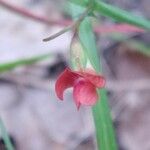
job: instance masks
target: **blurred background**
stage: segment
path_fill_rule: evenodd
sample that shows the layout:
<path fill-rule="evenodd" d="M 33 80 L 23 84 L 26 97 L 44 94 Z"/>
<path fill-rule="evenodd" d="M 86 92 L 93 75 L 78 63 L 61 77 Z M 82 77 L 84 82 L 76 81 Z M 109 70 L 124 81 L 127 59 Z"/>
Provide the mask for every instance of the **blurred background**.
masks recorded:
<path fill-rule="evenodd" d="M 82 107 L 78 112 L 72 100 L 72 91 L 68 90 L 65 94 L 65 99 L 62 103 L 56 98 L 54 87 L 57 76 L 70 64 L 69 59 L 69 46 L 71 39 L 72 33 L 69 32 L 45 44 L 42 39 L 58 31 L 69 24 L 71 18 L 69 17 L 67 5 L 65 0 L 0 0 L 0 91 L 0 116 L 14 145 L 16 150 L 92 150 L 96 149 L 95 144 L 95 136 L 91 110 L 90 107 Z M 113 120 L 116 132 L 120 150 L 150 150 L 150 75 L 150 33 L 146 32 L 134 32 L 118 33 L 114 32 L 108 33 L 103 32 L 101 33 L 96 33 L 97 47 L 102 57 L 103 67 L 103 73 L 107 80 L 106 87 L 108 91 L 109 101 Z M 150 0 L 105 0 L 109 3 L 125 9 L 138 15 L 150 18 Z M 97 16 L 99 19 L 93 21 L 97 28 L 108 27 L 117 23 L 105 17 Z M 4 142 L 2 138 L 0 140 L 0 150 L 5 150 Z"/>

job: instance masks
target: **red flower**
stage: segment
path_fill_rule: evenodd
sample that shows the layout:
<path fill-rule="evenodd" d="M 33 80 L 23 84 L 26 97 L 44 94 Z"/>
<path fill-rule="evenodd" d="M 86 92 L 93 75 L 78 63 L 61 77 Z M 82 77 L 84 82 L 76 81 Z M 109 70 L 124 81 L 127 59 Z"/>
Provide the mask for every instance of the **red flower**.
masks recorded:
<path fill-rule="evenodd" d="M 63 100 L 63 95 L 64 91 L 68 88 L 73 87 L 73 97 L 77 107 L 79 110 L 79 108 L 81 104 L 86 105 L 94 105 L 98 99 L 98 95 L 96 89 L 96 88 L 100 88 L 104 87 L 105 83 L 105 81 L 104 77 L 101 76 L 96 74 L 94 71 L 87 70 L 83 71 L 73 71 L 68 68 L 66 68 L 61 74 L 56 82 L 55 87 L 56 93 L 59 99 Z"/>

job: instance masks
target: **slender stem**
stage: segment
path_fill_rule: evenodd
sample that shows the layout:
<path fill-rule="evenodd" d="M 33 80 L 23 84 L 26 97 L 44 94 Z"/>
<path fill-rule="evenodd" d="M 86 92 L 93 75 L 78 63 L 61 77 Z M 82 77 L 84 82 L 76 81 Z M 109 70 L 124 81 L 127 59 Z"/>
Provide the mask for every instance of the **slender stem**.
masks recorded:
<path fill-rule="evenodd" d="M 73 25 L 72 25 L 70 26 L 69 26 L 58 32 L 52 35 L 51 36 L 44 39 L 42 40 L 45 42 L 52 40 L 56 38 L 65 33 L 73 28 Z"/>
<path fill-rule="evenodd" d="M 76 29 L 75 30 L 79 27 L 79 26 L 82 21 L 88 14 L 90 10 L 90 7 L 86 9 L 85 12 L 83 12 L 77 20 L 69 26 L 58 32 L 53 35 L 51 35 L 51 36 L 44 39 L 42 40 L 45 42 L 52 40 L 65 33 L 70 30 Z"/>

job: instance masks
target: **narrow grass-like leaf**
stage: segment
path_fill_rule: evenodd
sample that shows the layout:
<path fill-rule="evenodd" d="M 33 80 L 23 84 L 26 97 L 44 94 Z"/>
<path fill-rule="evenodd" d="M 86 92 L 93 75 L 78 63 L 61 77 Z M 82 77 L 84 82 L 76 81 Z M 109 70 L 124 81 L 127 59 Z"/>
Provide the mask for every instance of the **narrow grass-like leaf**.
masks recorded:
<path fill-rule="evenodd" d="M 126 46 L 128 46 L 133 49 L 139 52 L 140 53 L 141 53 L 146 56 L 150 57 L 150 45 L 148 45 L 145 43 L 141 41 L 133 39 L 131 39 L 127 40 L 129 39 L 123 41 L 128 45 Z M 118 39 L 118 41 L 121 41 L 121 39 Z"/>
<path fill-rule="evenodd" d="M 128 45 L 130 47 L 145 55 L 149 57 L 150 57 L 150 46 L 148 46 L 142 42 L 137 40 L 130 40 L 126 42 Z"/>
<path fill-rule="evenodd" d="M 4 144 L 6 145 L 7 150 L 14 150 L 13 146 L 8 135 L 5 127 L 1 118 L 0 119 L 0 134 L 3 140 L 4 140 Z"/>
<path fill-rule="evenodd" d="M 35 56 L 31 58 L 22 59 L 14 61 L 1 64 L 0 65 L 0 73 L 3 72 L 8 71 L 15 68 L 20 66 L 33 64 L 37 62 L 41 61 L 50 57 L 52 55 L 50 54 L 43 54 L 45 55 Z"/>
<path fill-rule="evenodd" d="M 91 63 L 95 70 L 100 71 L 100 67 L 99 62 L 98 55 L 96 47 L 96 44 L 92 44 L 95 43 L 95 38 L 93 33 L 91 29 L 92 29 L 92 27 L 90 23 L 89 22 L 89 18 L 85 18 L 83 22 L 81 24 L 79 28 L 79 35 L 81 43 L 84 49 L 85 50 L 89 60 L 90 60 Z"/>
<path fill-rule="evenodd" d="M 106 3 L 98 0 L 95 0 L 94 8 L 93 9 L 102 15 L 110 18 L 116 21 L 130 24 L 140 27 L 144 28 L 145 29 L 150 30 L 150 21 L 147 19 L 143 17 L 139 16 L 137 16 L 122 9 Z M 78 4 L 80 6 L 84 7 L 86 6 L 85 3 L 81 2 L 77 2 L 74 0 L 72 0 L 72 2 Z"/>
<path fill-rule="evenodd" d="M 68 0 L 68 1 L 81 6 L 86 6 L 87 5 L 87 1 L 81 0 Z"/>
<path fill-rule="evenodd" d="M 111 118 L 109 110 L 108 102 L 107 101 L 107 97 L 105 89 L 101 90 L 98 90 L 100 99 L 99 100 L 97 104 L 93 107 L 93 115 L 95 123 L 96 130 L 96 134 L 97 140 L 98 150 L 117 150 L 116 138 L 115 135 Z M 93 35 L 92 28 L 89 18 L 87 18 L 80 24 L 79 31 L 79 37 L 85 53 L 93 66 L 97 72 L 100 72 L 102 70 L 99 61 L 99 57 L 97 51 L 94 34 Z M 73 4 L 72 5 L 72 10 L 74 11 L 73 14 L 78 13 L 81 11 L 81 8 L 78 8 L 80 7 Z"/>
<path fill-rule="evenodd" d="M 94 10 L 95 10 L 101 14 L 101 15 L 109 17 L 112 19 L 116 20 L 117 21 L 126 23 L 134 25 L 150 30 L 150 21 L 146 19 L 143 17 L 134 15 L 126 11 L 111 5 L 105 3 L 97 0 L 95 4 Z"/>
<path fill-rule="evenodd" d="M 150 57 L 150 45 L 147 44 L 139 40 L 137 40 L 133 38 L 129 38 L 129 37 L 122 34 L 116 33 L 112 33 L 114 34 L 110 34 L 104 35 L 108 37 L 109 37 L 113 40 L 121 42 L 123 42 L 129 47 L 140 53 L 141 53 L 146 56 Z"/>

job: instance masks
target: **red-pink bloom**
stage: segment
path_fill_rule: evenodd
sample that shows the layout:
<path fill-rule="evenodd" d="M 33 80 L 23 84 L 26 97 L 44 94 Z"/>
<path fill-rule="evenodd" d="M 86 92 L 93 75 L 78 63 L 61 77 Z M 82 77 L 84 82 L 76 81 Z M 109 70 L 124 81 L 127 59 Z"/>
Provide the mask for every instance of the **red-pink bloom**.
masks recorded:
<path fill-rule="evenodd" d="M 61 74 L 56 82 L 55 88 L 56 92 L 57 95 L 59 99 L 63 100 L 63 95 L 64 91 L 68 88 L 73 87 L 73 97 L 77 107 L 79 110 L 79 108 L 81 104 L 86 105 L 94 105 L 98 99 L 98 95 L 96 89 L 96 88 L 100 88 L 104 87 L 105 83 L 105 79 L 101 75 L 97 75 L 94 71 L 87 70 L 83 71 L 73 71 L 68 68 L 66 68 Z"/>

